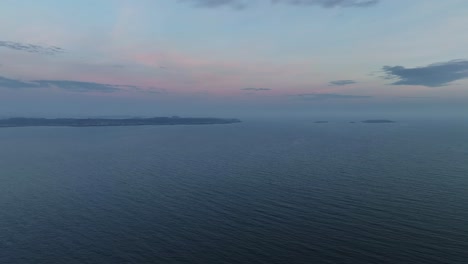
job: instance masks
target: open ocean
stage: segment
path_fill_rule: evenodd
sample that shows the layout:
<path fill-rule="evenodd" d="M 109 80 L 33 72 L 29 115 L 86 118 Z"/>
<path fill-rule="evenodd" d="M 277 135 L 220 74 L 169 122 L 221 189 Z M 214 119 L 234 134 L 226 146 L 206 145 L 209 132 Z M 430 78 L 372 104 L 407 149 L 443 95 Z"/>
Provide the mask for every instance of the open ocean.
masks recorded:
<path fill-rule="evenodd" d="M 332 121 L 326 124 L 298 121 L 253 121 L 229 125 L 63 128 L 52 127 L 0 128 L 0 264 L 90 263 L 95 264 L 191 263 L 306 264 L 322 263 L 359 264 L 417 264 L 468 264 L 468 123 L 408 120 L 392 124 L 369 124 Z"/>

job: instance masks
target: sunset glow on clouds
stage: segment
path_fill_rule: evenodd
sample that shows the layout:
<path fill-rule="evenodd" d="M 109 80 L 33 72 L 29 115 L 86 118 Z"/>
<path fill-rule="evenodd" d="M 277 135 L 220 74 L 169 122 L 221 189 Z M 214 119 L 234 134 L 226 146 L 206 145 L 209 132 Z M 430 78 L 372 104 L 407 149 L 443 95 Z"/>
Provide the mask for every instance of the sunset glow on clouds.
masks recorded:
<path fill-rule="evenodd" d="M 33 94 L 50 105 L 70 105 L 88 102 L 97 110 L 120 103 L 131 106 L 145 105 L 145 112 L 182 111 L 188 113 L 206 107 L 213 110 L 227 101 L 234 108 L 255 105 L 254 110 L 263 105 L 276 109 L 298 104 L 300 109 L 307 109 L 304 104 L 328 104 L 334 106 L 356 104 L 376 105 L 405 98 L 403 104 L 422 104 L 420 98 L 428 98 L 427 104 L 439 103 L 444 104 L 468 102 L 468 38 L 465 33 L 468 29 L 468 2 L 461 0 L 437 1 L 374 0 L 370 1 L 346 0 L 339 1 L 325 0 L 283 1 L 255 0 L 207 1 L 201 0 L 159 1 L 115 1 L 111 0 L 95 1 L 16 1 L 8 0 L 0 2 L 0 15 L 7 23 L 0 24 L 0 99 L 4 105 L 0 110 L 14 113 L 27 106 L 35 107 L 30 98 Z M 296 100 L 306 97 L 312 100 Z M 39 102 L 37 108 L 44 107 Z"/>

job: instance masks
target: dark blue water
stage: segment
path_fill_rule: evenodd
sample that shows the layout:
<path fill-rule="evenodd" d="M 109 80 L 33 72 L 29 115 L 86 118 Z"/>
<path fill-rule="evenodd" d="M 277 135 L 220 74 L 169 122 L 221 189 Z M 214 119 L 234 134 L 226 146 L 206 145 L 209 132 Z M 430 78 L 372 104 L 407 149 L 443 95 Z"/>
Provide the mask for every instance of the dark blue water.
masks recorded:
<path fill-rule="evenodd" d="M 0 130 L 0 263 L 259 263 L 425 263 L 468 263 L 468 124 L 408 121 L 393 124 L 359 124 L 342 123 L 316 124 L 309 122 L 249 122 L 231 125 L 80 128 L 9 128 Z"/>

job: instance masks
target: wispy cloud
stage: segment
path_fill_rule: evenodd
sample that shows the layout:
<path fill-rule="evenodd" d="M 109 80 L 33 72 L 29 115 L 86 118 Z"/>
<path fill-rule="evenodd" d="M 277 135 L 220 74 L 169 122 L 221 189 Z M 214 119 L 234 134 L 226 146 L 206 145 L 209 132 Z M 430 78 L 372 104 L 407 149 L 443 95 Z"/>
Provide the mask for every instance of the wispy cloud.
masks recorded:
<path fill-rule="evenodd" d="M 187 2 L 191 2 L 194 6 L 199 7 L 204 7 L 213 8 L 225 6 L 229 6 L 238 9 L 242 9 L 248 6 L 247 1 L 239 0 L 182 0 L 180 1 Z"/>
<path fill-rule="evenodd" d="M 368 7 L 376 4 L 381 0 L 267 0 L 272 4 L 284 4 L 300 6 L 320 6 L 325 8 L 344 7 Z M 254 0 L 180 0 L 186 2 L 191 2 L 195 6 L 200 7 L 217 8 L 215 7 L 229 6 L 238 9 L 242 9 L 248 7 Z"/>
<path fill-rule="evenodd" d="M 168 92 L 167 90 L 163 88 L 153 87 L 145 87 L 134 85 L 112 85 L 113 87 L 124 90 L 129 91 L 145 93 L 152 94 L 168 94 Z"/>
<path fill-rule="evenodd" d="M 315 93 L 308 93 L 306 94 L 302 94 L 292 95 L 293 98 L 298 98 L 304 100 L 323 100 L 344 99 L 361 99 L 372 98 L 372 96 L 354 95 L 339 94 L 331 93 L 325 93 L 321 94 Z"/>
<path fill-rule="evenodd" d="M 122 91 L 129 91 L 151 93 L 167 93 L 167 91 L 163 89 L 152 87 L 143 87 L 135 85 L 119 85 L 102 83 L 94 82 L 89 82 L 69 80 L 40 80 L 26 81 L 15 79 L 8 78 L 0 76 L 0 88 L 20 89 L 25 88 L 52 88 L 64 90 L 72 92 L 101 92 L 108 93 Z"/>
<path fill-rule="evenodd" d="M 117 85 L 106 84 L 91 82 L 72 81 L 68 80 L 38 80 L 32 82 L 38 83 L 42 87 L 50 87 L 62 89 L 75 92 L 115 92 L 121 90 L 121 86 Z"/>
<path fill-rule="evenodd" d="M 0 41 L 0 47 L 8 48 L 10 49 L 28 52 L 32 53 L 36 53 L 46 55 L 53 55 L 64 52 L 64 49 L 54 46 L 44 46 L 25 43 L 14 42 L 10 41 Z"/>
<path fill-rule="evenodd" d="M 24 88 L 39 87 L 39 85 L 37 83 L 24 81 L 20 80 L 7 78 L 0 76 L 0 88 L 14 88 L 12 89 L 20 88 Z"/>
<path fill-rule="evenodd" d="M 390 79 L 399 79 L 391 84 L 394 85 L 417 85 L 429 87 L 436 87 L 445 86 L 452 82 L 463 79 L 468 78 L 468 60 L 453 60 L 448 62 L 436 63 L 421 67 L 410 68 L 406 68 L 402 66 L 384 66 L 383 71 L 388 75 L 383 78 Z"/>
<path fill-rule="evenodd" d="M 273 89 L 268 88 L 254 88 L 250 87 L 248 88 L 243 88 L 240 90 L 249 91 L 269 91 Z"/>
<path fill-rule="evenodd" d="M 295 5 L 318 5 L 326 8 L 341 7 L 366 7 L 371 6 L 376 4 L 381 0 L 271 0 L 272 3 L 281 3 Z"/>
<path fill-rule="evenodd" d="M 337 80 L 335 81 L 330 81 L 329 84 L 331 86 L 342 86 L 354 84 L 357 82 L 353 80 Z"/>
<path fill-rule="evenodd" d="M 400 96 L 397 98 L 404 99 L 432 99 L 437 97 L 431 96 Z"/>

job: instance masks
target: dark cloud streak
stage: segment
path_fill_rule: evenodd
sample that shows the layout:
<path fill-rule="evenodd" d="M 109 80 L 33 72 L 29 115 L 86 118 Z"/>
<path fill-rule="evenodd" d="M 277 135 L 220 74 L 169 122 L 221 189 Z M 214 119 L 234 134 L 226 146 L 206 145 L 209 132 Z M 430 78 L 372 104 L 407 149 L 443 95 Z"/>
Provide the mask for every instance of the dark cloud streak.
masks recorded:
<path fill-rule="evenodd" d="M 269 91 L 272 89 L 268 88 L 244 88 L 240 90 L 249 91 Z"/>
<path fill-rule="evenodd" d="M 92 82 L 71 81 L 67 80 L 38 80 L 32 82 L 38 83 L 42 87 L 48 87 L 52 88 L 54 87 L 70 91 L 77 92 L 115 92 L 121 90 L 120 86 L 118 85 L 105 84 Z"/>
<path fill-rule="evenodd" d="M 8 41 L 0 41 L 0 47 L 2 47 L 20 51 L 25 51 L 25 52 L 41 54 L 46 55 L 53 55 L 65 52 L 62 48 L 54 46 L 43 46 L 31 44 L 23 43 Z"/>
<path fill-rule="evenodd" d="M 0 88 L 14 88 L 12 89 L 21 88 L 30 88 L 39 87 L 39 85 L 38 84 L 33 82 L 29 82 L 7 78 L 0 76 Z"/>
<path fill-rule="evenodd" d="M 149 89 L 144 89 L 144 87 L 133 85 L 118 85 L 101 83 L 93 82 L 88 82 L 68 80 L 41 80 L 25 81 L 16 79 L 12 79 L 0 76 L 0 88 L 18 89 L 29 88 L 54 88 L 74 92 L 100 92 L 109 93 L 123 91 L 149 92 L 156 93 L 166 93 L 165 89 L 158 89 L 153 87 L 149 87 Z"/>
<path fill-rule="evenodd" d="M 211 8 L 215 8 L 225 6 L 229 6 L 236 9 L 243 9 L 247 7 L 247 5 L 246 1 L 240 0 L 182 0 L 180 1 L 187 2 L 191 2 L 196 7 Z"/>
<path fill-rule="evenodd" d="M 329 82 L 329 85 L 332 86 L 342 86 L 354 84 L 357 82 L 353 80 L 335 80 L 337 81 L 333 81 Z"/>
<path fill-rule="evenodd" d="M 377 4 L 381 0 L 268 0 L 272 4 L 283 4 L 299 6 L 319 6 L 324 8 L 347 7 L 367 7 L 372 6 Z M 236 9 L 243 9 L 249 6 L 252 0 L 191 0 L 180 0 L 180 1 L 193 3 L 192 4 L 197 7 L 216 8 L 225 6 L 229 6 Z"/>
<path fill-rule="evenodd" d="M 293 98 L 298 98 L 304 100 L 324 100 L 343 99 L 365 99 L 372 98 L 372 96 L 354 95 L 339 94 L 331 93 L 322 94 L 314 93 L 310 93 L 306 94 L 301 94 L 293 95 Z"/>
<path fill-rule="evenodd" d="M 322 7 L 328 8 L 341 7 L 366 7 L 371 6 L 376 4 L 381 0 L 271 0 L 272 3 L 281 3 L 293 5 L 300 5 L 304 6 L 309 5 L 318 5 Z"/>
<path fill-rule="evenodd" d="M 381 69 L 388 75 L 384 76 L 385 79 L 399 79 L 391 84 L 392 85 L 417 85 L 429 87 L 438 87 L 445 86 L 452 82 L 463 79 L 468 78 L 468 60 L 453 60 L 448 62 L 438 63 L 431 64 L 427 66 L 411 68 L 406 68 L 402 66 L 385 66 Z"/>

